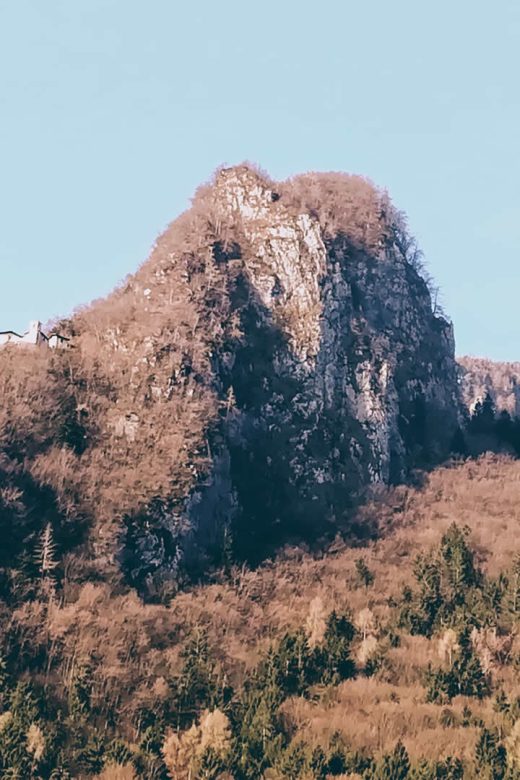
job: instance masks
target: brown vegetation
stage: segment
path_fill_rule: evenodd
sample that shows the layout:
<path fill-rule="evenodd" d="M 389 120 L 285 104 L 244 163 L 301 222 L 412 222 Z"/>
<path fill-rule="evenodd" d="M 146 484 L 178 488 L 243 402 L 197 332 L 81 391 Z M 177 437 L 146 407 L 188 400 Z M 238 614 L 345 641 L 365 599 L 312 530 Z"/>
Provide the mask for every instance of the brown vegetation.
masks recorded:
<path fill-rule="evenodd" d="M 277 637 L 306 625 L 312 634 L 322 614 L 349 609 L 364 633 L 383 638 L 383 628 L 394 620 L 390 603 L 412 579 L 414 556 L 435 544 L 454 521 L 469 527 L 480 565 L 492 576 L 509 569 L 517 546 L 520 498 L 520 466 L 513 460 L 488 456 L 477 462 L 468 462 L 434 471 L 423 489 L 400 488 L 384 492 L 362 511 L 376 517 L 384 536 L 360 549 L 351 549 L 339 541 L 323 556 L 315 557 L 297 548 L 287 549 L 280 558 L 253 571 L 243 568 L 233 570 L 229 581 L 201 586 L 176 596 L 168 606 L 146 606 L 132 593 L 117 595 L 105 584 L 74 585 L 65 578 L 62 603 L 32 602 L 14 611 L 4 629 L 20 641 L 21 657 L 28 658 L 44 645 L 50 649 L 47 667 L 41 674 L 42 683 L 67 690 L 77 670 L 87 663 L 92 664 L 94 702 L 105 712 L 116 705 L 127 740 L 138 739 L 138 711 L 145 705 L 156 708 L 168 693 L 168 682 L 179 670 L 179 653 L 191 632 L 202 630 L 220 667 L 237 687 Z M 291 699 L 283 708 L 296 733 L 313 744 L 326 744 L 336 730 L 343 733 L 351 746 L 385 753 L 401 738 L 412 757 L 467 756 L 473 753 L 476 729 L 462 727 L 464 708 L 470 706 L 473 716 L 489 726 L 501 724 L 491 699 L 477 701 L 457 696 L 447 710 L 425 701 L 424 674 L 428 664 L 439 660 L 439 637 L 407 637 L 399 647 L 387 648 L 383 663 L 374 677 L 349 680 L 315 700 Z M 491 669 L 495 688 L 504 690 L 511 699 L 520 695 L 520 686 L 510 667 L 499 662 Z M 356 562 L 361 556 L 374 576 L 374 583 L 366 588 L 356 575 Z M 515 639 L 514 653 L 520 650 Z"/>

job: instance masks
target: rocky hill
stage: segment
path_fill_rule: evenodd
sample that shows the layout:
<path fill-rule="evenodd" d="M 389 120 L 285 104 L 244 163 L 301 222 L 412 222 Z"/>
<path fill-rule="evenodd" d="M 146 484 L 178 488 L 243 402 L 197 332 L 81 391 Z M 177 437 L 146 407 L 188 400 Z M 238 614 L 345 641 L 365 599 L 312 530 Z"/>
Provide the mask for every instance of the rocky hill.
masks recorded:
<path fill-rule="evenodd" d="M 429 289 L 421 274 L 417 248 L 407 232 L 404 219 L 385 194 L 364 179 L 342 174 L 308 174 L 277 185 L 248 165 L 218 171 L 213 181 L 196 194 L 192 207 L 165 231 L 142 267 L 106 300 L 96 302 L 60 327 L 73 338 L 74 347 L 65 354 L 38 359 L 38 372 L 28 368 L 41 393 L 60 400 L 59 411 L 45 416 L 42 407 L 31 410 L 42 438 L 25 460 L 26 477 L 51 493 L 61 529 L 81 523 L 98 569 L 121 568 L 132 583 L 153 593 L 178 576 L 179 567 L 202 569 L 229 551 L 252 560 L 288 537 L 314 536 L 346 525 L 355 498 L 371 483 L 398 483 L 413 466 L 433 464 L 446 455 L 461 417 L 452 324 L 433 310 Z M 21 395 L 17 375 L 34 358 L 8 351 L 11 401 Z"/>
<path fill-rule="evenodd" d="M 362 178 L 338 174 L 309 174 L 278 184 L 248 165 L 219 171 L 195 196 L 191 208 L 166 230 L 141 268 L 106 299 L 95 302 L 58 325 L 73 346 L 59 350 L 6 346 L 0 357 L 0 777 L 45 780 L 299 780 L 425 778 L 516 778 L 520 769 L 520 560 L 517 549 L 520 485 L 519 460 L 505 454 L 439 462 L 451 452 L 474 456 L 489 448 L 520 454 L 520 421 L 499 413 L 503 406 L 516 414 L 516 368 L 454 358 L 452 326 L 433 305 L 417 247 L 387 195 Z"/>

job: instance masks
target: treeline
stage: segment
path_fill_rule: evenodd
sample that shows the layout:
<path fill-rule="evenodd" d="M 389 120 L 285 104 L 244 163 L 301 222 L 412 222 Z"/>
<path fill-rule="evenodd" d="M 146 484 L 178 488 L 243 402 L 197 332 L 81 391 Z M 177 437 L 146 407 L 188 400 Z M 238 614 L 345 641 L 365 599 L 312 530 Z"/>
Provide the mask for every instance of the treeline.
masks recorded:
<path fill-rule="evenodd" d="M 471 414 L 467 431 L 471 446 L 472 439 L 478 449 L 497 449 L 503 448 L 514 453 L 516 456 L 520 456 L 520 418 L 514 417 L 506 410 L 497 411 L 495 403 L 489 391 L 482 400 L 477 402 Z"/>

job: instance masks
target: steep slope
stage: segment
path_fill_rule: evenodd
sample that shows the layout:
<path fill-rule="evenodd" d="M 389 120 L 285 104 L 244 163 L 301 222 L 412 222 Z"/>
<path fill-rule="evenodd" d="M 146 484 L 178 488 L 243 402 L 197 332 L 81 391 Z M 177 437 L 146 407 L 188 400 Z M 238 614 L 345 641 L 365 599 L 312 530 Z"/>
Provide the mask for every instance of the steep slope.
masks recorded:
<path fill-rule="evenodd" d="M 289 535 L 313 535 L 345 523 L 358 493 L 370 483 L 399 482 L 412 466 L 433 463 L 447 453 L 461 413 L 451 324 L 432 311 L 431 296 L 416 264 L 416 249 L 390 199 L 362 178 L 340 174 L 306 175 L 277 186 L 247 165 L 219 171 L 211 184 L 197 192 L 192 208 L 169 227 L 159 239 L 147 263 L 112 296 L 77 314 L 67 326 L 75 347 L 66 355 L 50 356 L 49 373 L 59 374 L 67 397 L 74 400 L 73 439 L 54 438 L 38 456 L 36 470 L 64 503 L 63 491 L 74 491 L 76 508 L 91 519 L 90 543 L 96 567 L 104 572 L 120 564 L 132 583 L 153 593 L 178 576 L 179 567 L 200 568 L 229 554 L 254 558 Z"/>

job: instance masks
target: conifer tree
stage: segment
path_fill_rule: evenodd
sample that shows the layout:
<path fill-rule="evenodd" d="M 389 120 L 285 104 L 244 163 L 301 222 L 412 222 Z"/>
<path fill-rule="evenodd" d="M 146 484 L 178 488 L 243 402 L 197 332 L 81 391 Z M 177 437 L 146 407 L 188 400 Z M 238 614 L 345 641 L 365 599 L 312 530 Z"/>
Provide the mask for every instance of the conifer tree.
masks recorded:
<path fill-rule="evenodd" d="M 82 663 L 74 674 L 69 691 L 69 712 L 73 719 L 78 720 L 84 717 L 89 713 L 91 704 L 92 682 L 92 667 L 90 663 Z"/>
<path fill-rule="evenodd" d="M 30 684 L 26 682 L 18 682 L 11 696 L 9 706 L 10 717 L 1 732 L 0 747 L 0 766 L 2 778 L 11 776 L 20 778 L 31 777 L 32 758 L 28 748 L 27 736 L 31 725 L 37 722 L 40 714 L 39 703 Z"/>
<path fill-rule="evenodd" d="M 352 659 L 350 650 L 352 641 L 355 635 L 355 628 L 347 614 L 339 614 L 333 611 L 328 618 L 323 644 L 319 651 L 322 670 L 322 682 L 326 684 L 336 684 L 355 675 L 355 665 Z"/>
<path fill-rule="evenodd" d="M 507 591 L 506 606 L 507 612 L 513 624 L 514 625 L 520 622 L 520 554 L 517 554 L 514 559 L 511 573 L 509 579 L 509 583 Z"/>
<path fill-rule="evenodd" d="M 409 629 L 410 633 L 430 636 L 433 630 L 436 619 L 442 605 L 441 582 L 441 576 L 439 563 L 434 556 L 430 555 L 419 555 L 416 559 L 414 565 L 414 575 L 419 585 L 419 591 L 416 595 L 408 588 L 404 588 L 400 618 L 400 624 Z"/>
<path fill-rule="evenodd" d="M 279 758 L 276 762 L 276 768 L 281 775 L 288 780 L 299 780 L 303 775 L 306 763 L 305 746 L 302 742 L 298 742 L 287 747 L 281 754 Z"/>
<path fill-rule="evenodd" d="M 328 772 L 332 775 L 337 775 L 344 774 L 347 769 L 347 754 L 343 736 L 340 732 L 334 732 L 331 737 L 328 752 L 327 766 Z"/>
<path fill-rule="evenodd" d="M 480 773 L 487 780 L 500 780 L 504 777 L 506 768 L 506 753 L 505 749 L 499 742 L 496 732 L 483 728 L 478 739 L 475 750 L 475 760 Z"/>
<path fill-rule="evenodd" d="M 445 761 L 440 764 L 438 768 L 437 776 L 446 780 L 462 780 L 464 776 L 464 764 L 460 758 L 447 757 Z"/>
<path fill-rule="evenodd" d="M 4 655 L 0 651 L 0 712 L 6 709 L 9 700 L 11 683 L 6 661 Z"/>
<path fill-rule="evenodd" d="M 442 538 L 440 547 L 441 559 L 446 569 L 448 581 L 453 590 L 453 594 L 456 601 L 462 600 L 465 589 L 476 584 L 477 580 L 477 573 L 474 564 L 474 556 L 466 541 L 469 529 L 462 529 L 454 522 Z"/>
<path fill-rule="evenodd" d="M 173 706 L 175 721 L 178 728 L 190 725 L 201 711 L 205 709 L 224 708 L 230 698 L 231 690 L 227 685 L 225 677 L 219 676 L 211 659 L 207 640 L 202 631 L 197 629 L 190 638 L 182 654 L 184 662 L 180 673 L 173 683 Z"/>
<path fill-rule="evenodd" d="M 410 761 L 408 753 L 401 741 L 399 741 L 392 752 L 385 755 L 380 763 L 379 763 L 373 776 L 375 780 L 403 780 L 408 777 L 410 770 Z"/>
<path fill-rule="evenodd" d="M 496 713 L 507 715 L 511 710 L 511 706 L 509 701 L 503 689 L 501 689 L 496 695 L 493 704 L 493 709 Z"/>
<path fill-rule="evenodd" d="M 414 767 L 410 774 L 412 780 L 437 780 L 437 773 L 436 766 L 423 758 L 416 767 Z"/>
<path fill-rule="evenodd" d="M 92 774 L 96 774 L 100 772 L 105 762 L 105 755 L 106 745 L 104 737 L 96 731 L 88 730 L 84 735 L 84 744 L 75 752 L 74 761 L 80 771 Z"/>
<path fill-rule="evenodd" d="M 375 577 L 372 571 L 368 567 L 364 559 L 360 558 L 355 561 L 356 575 L 358 582 L 366 588 L 370 587 L 374 582 Z"/>
<path fill-rule="evenodd" d="M 475 434 L 484 434 L 488 435 L 492 433 L 495 425 L 496 407 L 493 398 L 488 390 L 483 400 L 479 400 L 476 404 L 471 417 L 469 431 Z"/>
<path fill-rule="evenodd" d="M 473 696 L 481 699 L 489 693 L 489 684 L 483 671 L 479 660 L 473 650 L 469 634 L 469 629 L 465 628 L 459 635 L 458 639 L 460 650 L 458 655 L 455 659 L 451 670 L 455 680 L 458 695 Z"/>
<path fill-rule="evenodd" d="M 277 669 L 277 678 L 278 684 L 285 695 L 301 695 L 305 694 L 314 676 L 314 665 L 307 638 L 303 631 L 299 631 L 293 634 L 286 634 L 282 639 L 275 653 L 275 662 Z"/>

